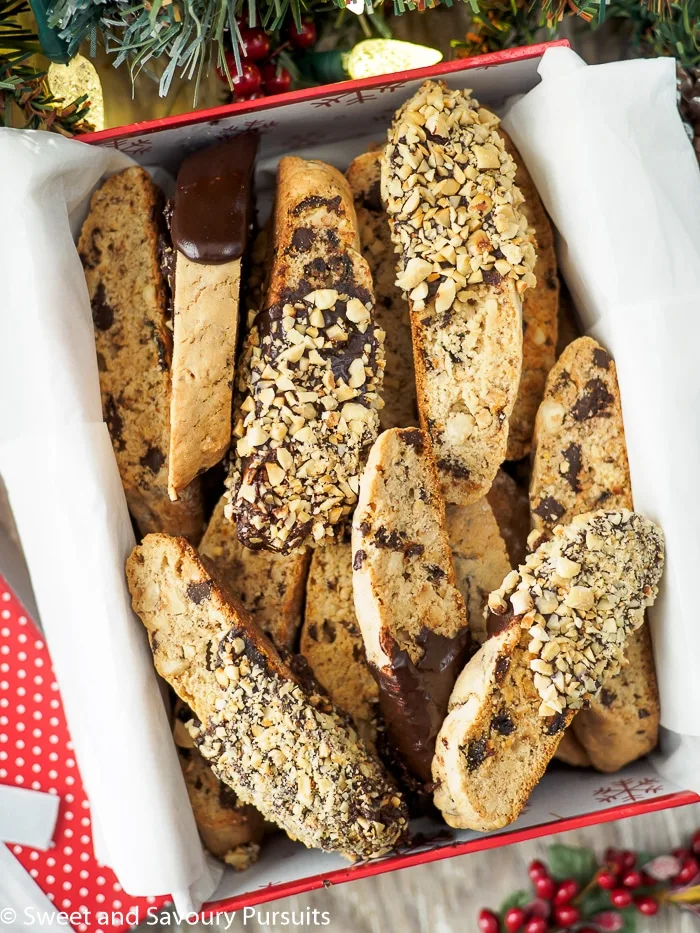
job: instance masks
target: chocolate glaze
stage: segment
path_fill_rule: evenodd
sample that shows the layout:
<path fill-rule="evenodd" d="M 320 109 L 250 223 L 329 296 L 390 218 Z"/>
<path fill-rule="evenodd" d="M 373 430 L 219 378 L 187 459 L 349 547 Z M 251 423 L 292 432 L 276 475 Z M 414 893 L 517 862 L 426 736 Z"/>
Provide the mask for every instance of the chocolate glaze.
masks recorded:
<path fill-rule="evenodd" d="M 173 246 L 194 263 L 219 264 L 239 258 L 244 254 L 251 217 L 251 203 L 252 175 L 259 138 L 254 134 L 243 134 L 233 139 L 194 153 L 182 163 L 177 179 L 171 226 Z"/>
<path fill-rule="evenodd" d="M 416 640 L 423 649 L 423 655 L 415 665 L 406 651 L 393 646 L 390 668 L 379 669 L 373 666 L 372 672 L 380 688 L 380 708 L 393 743 L 408 767 L 425 782 L 431 782 L 431 767 L 437 735 L 446 715 L 449 698 L 456 679 L 466 662 L 470 645 L 469 630 L 465 627 L 452 639 L 424 629 Z"/>

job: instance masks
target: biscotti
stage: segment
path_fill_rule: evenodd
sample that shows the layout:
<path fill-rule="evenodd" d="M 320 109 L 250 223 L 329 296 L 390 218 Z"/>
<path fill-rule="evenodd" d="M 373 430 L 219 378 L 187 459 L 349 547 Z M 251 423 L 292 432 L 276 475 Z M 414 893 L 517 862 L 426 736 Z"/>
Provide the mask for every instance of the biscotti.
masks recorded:
<path fill-rule="evenodd" d="M 200 554 L 220 582 L 225 584 L 229 593 L 254 616 L 256 622 L 271 639 L 277 649 L 289 651 L 294 649 L 302 620 L 305 581 L 311 553 L 305 547 L 289 555 L 262 550 L 254 551 L 242 545 L 238 539 L 235 524 L 225 518 L 223 496 L 216 506 L 198 549 Z"/>
<path fill-rule="evenodd" d="M 350 715 L 360 736 L 371 749 L 375 747 L 377 737 L 378 687 L 369 670 L 361 634 L 356 618 L 353 598 L 352 575 L 352 548 L 349 541 L 328 545 L 314 550 L 307 581 L 305 617 L 301 635 L 300 652 L 305 657 L 318 681 L 328 692 L 333 702 Z"/>
<path fill-rule="evenodd" d="M 409 295 L 420 424 L 430 437 L 447 501 L 468 505 L 485 494 L 506 454 L 509 418 L 518 392 L 522 360 L 521 294 L 534 283 L 535 250 L 522 209 L 522 194 L 513 183 L 516 167 L 497 130 L 498 118 L 471 98 L 468 92 L 448 89 L 442 82 L 427 81 L 395 116 L 382 164 L 382 191 L 398 256 L 397 285 Z"/>
<path fill-rule="evenodd" d="M 168 294 L 159 259 L 161 193 L 144 170 L 135 166 L 109 178 L 93 196 L 90 211 L 81 231 L 79 249 L 92 306 L 103 413 L 110 433 L 129 509 L 143 535 L 156 530 L 185 536 L 196 542 L 203 531 L 203 510 L 200 485 L 195 482 L 182 491 L 179 502 L 171 503 L 168 494 L 169 411 L 171 390 L 171 335 L 168 326 Z"/>
<path fill-rule="evenodd" d="M 522 300 L 523 352 L 522 370 L 517 398 L 510 418 L 506 459 L 519 460 L 530 452 L 536 414 L 543 396 L 547 374 L 555 362 L 558 324 L 559 280 L 552 225 L 534 183 L 520 154 L 508 135 L 500 129 L 506 148 L 516 165 L 515 181 L 525 200 L 520 207 L 535 235 L 537 259 L 534 269 L 536 284 L 525 293 Z"/>
<path fill-rule="evenodd" d="M 263 818 L 254 807 L 241 803 L 230 788 L 218 780 L 206 761 L 196 749 L 185 725 L 193 716 L 179 700 L 174 712 L 174 725 L 173 734 L 177 745 L 178 756 L 198 831 L 205 846 L 213 855 L 240 871 L 248 867 L 258 859 L 264 828 Z"/>
<path fill-rule="evenodd" d="M 573 767 L 590 767 L 591 763 L 590 759 L 586 751 L 576 737 L 570 725 L 563 734 L 554 756 L 555 759 Z"/>
<path fill-rule="evenodd" d="M 240 134 L 234 139 L 200 150 L 185 159 L 179 170 L 170 218 L 174 262 L 172 395 L 169 470 L 169 494 L 173 500 L 193 478 L 219 462 L 230 445 L 233 380 L 238 329 L 241 258 L 245 250 L 251 215 L 251 183 L 258 138 L 250 134 Z"/>
<path fill-rule="evenodd" d="M 432 771 L 437 787 L 433 800 L 450 826 L 485 831 L 501 828 L 516 818 L 541 777 L 574 713 L 597 695 L 606 679 L 620 668 L 628 635 L 642 625 L 645 607 L 654 603 L 663 567 L 663 537 L 659 528 L 636 512 L 603 510 L 576 517 L 568 526 L 559 526 L 489 598 L 489 611 L 504 628 L 488 640 L 467 665 L 457 681 L 437 742 Z"/>
<path fill-rule="evenodd" d="M 503 469 L 499 469 L 488 493 L 487 498 L 499 527 L 500 533 L 505 543 L 511 563 L 511 567 L 515 567 L 524 562 L 528 550 L 527 542 L 530 531 L 530 507 L 527 488 L 523 487 Z"/>
<path fill-rule="evenodd" d="M 444 717 L 452 685 L 465 661 L 470 643 L 464 600 L 457 587 L 446 527 L 445 508 L 428 438 L 417 428 L 390 430 L 381 434 L 373 447 L 361 479 L 360 495 L 352 526 L 354 605 L 370 666 L 379 686 L 380 706 L 391 741 L 409 769 L 421 780 L 428 783 L 436 735 Z"/>
<path fill-rule="evenodd" d="M 247 337 L 238 380 L 239 397 L 234 420 L 235 445 L 228 482 L 227 516 L 235 520 L 240 541 L 248 547 L 288 552 L 308 541 L 331 541 L 356 504 L 361 468 L 378 431 L 384 334 L 373 322 L 374 301 L 370 271 L 359 251 L 356 217 L 347 181 L 336 169 L 322 163 L 287 156 L 279 162 L 272 265 L 265 303 Z"/>
<path fill-rule="evenodd" d="M 388 218 L 381 201 L 380 191 L 382 150 L 377 149 L 362 154 L 355 158 L 345 173 L 353 195 L 363 256 L 367 260 L 373 279 L 376 303 L 375 320 L 385 334 L 384 350 L 386 362 L 382 394 L 384 405 L 380 412 L 380 429 L 415 426 L 418 421 L 411 326 L 407 299 L 395 283 L 395 258 Z"/>
<path fill-rule="evenodd" d="M 549 534 L 555 523 L 570 521 L 575 515 L 604 504 L 606 508 L 632 508 L 632 493 L 615 365 L 607 352 L 591 338 L 584 337 L 573 342 L 564 352 L 550 374 L 544 399 L 537 416 L 530 495 L 535 527 Z M 593 766 L 602 771 L 615 771 L 652 750 L 657 743 L 660 713 L 650 634 L 647 625 L 630 637 L 626 656 L 628 662 L 619 673 L 606 682 L 600 696 L 575 718 L 571 728 L 587 752 Z"/>
<path fill-rule="evenodd" d="M 305 690 L 246 611 L 227 598 L 185 539 L 151 534 L 127 560 L 127 576 L 134 608 L 148 631 L 156 668 L 200 721 L 189 730 L 217 777 L 229 785 L 242 802 L 252 804 L 265 816 L 304 844 L 340 852 L 351 858 L 367 858 L 384 854 L 401 839 L 407 826 L 404 804 L 379 764 L 359 740 L 354 730 L 321 694 Z"/>
<path fill-rule="evenodd" d="M 446 509 L 446 525 L 455 572 L 456 583 L 465 601 L 471 634 L 476 641 L 483 642 L 487 636 L 484 612 L 490 592 L 498 587 L 511 568 L 511 562 L 497 522 L 487 499 L 484 498 L 468 506 L 448 505 Z"/>

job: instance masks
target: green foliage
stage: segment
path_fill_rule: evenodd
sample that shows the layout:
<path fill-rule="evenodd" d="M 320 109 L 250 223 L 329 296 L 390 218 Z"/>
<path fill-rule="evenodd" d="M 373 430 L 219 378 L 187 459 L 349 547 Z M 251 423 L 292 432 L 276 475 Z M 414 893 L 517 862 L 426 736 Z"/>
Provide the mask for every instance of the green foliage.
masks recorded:
<path fill-rule="evenodd" d="M 508 910 L 514 907 L 524 908 L 531 901 L 531 896 L 524 890 L 519 890 L 514 892 L 505 899 L 501 905 L 499 912 L 502 921 Z"/>
<path fill-rule="evenodd" d="M 555 880 L 560 881 L 571 878 L 577 881 L 580 887 L 584 887 L 593 879 L 598 867 L 595 855 L 591 850 L 587 849 L 569 847 L 561 844 L 554 844 L 549 848 L 548 859 L 550 871 Z"/>

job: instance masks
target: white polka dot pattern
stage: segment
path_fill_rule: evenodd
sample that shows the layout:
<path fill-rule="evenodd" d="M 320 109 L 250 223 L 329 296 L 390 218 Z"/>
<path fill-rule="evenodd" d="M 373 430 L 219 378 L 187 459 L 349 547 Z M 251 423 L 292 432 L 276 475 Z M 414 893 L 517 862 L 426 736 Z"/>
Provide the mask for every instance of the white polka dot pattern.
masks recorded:
<path fill-rule="evenodd" d="M 119 914 L 124 916 L 136 905 L 142 918 L 149 906 L 168 902 L 166 898 L 132 898 L 123 891 L 112 871 L 96 862 L 93 851 L 89 807 L 79 774 L 48 652 L 40 634 L 0 575 L 0 783 L 25 787 L 58 795 L 61 802 L 52 848 L 46 853 L 11 844 L 10 849 L 47 895 L 62 910 L 86 913 L 86 923 L 78 924 L 79 933 L 98 933 L 104 929 L 120 930 Z M 104 924 L 105 917 L 97 917 L 97 911 L 117 914 L 115 925 Z"/>

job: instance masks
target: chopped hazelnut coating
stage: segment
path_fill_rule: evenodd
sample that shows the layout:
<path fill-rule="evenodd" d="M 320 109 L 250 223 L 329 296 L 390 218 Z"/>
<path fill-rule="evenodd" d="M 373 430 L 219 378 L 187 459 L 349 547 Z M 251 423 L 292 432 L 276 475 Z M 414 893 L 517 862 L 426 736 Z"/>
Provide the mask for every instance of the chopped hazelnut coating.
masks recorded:
<path fill-rule="evenodd" d="M 239 371 L 233 433 L 234 437 L 226 514 L 236 522 L 240 541 L 248 547 L 288 552 L 304 544 L 333 539 L 343 521 L 350 516 L 356 502 L 362 465 L 379 429 L 380 394 L 384 364 L 383 332 L 373 321 L 374 300 L 369 269 L 360 252 L 351 193 L 343 176 L 330 166 L 289 157 L 280 162 L 274 258 L 266 300 L 249 331 Z"/>
<path fill-rule="evenodd" d="M 127 561 L 127 575 L 135 609 L 148 631 L 156 668 L 200 720 L 187 728 L 217 777 L 233 788 L 240 800 L 253 806 L 305 845 L 339 852 L 352 859 L 383 856 L 401 839 L 407 827 L 404 803 L 376 759 L 370 754 L 348 722 L 323 695 L 302 685 L 244 609 L 228 599 L 185 540 L 150 534 Z"/>
<path fill-rule="evenodd" d="M 382 189 L 398 259 L 396 285 L 407 293 L 410 306 L 421 426 L 430 433 L 447 500 L 465 505 L 486 493 L 506 452 L 509 418 L 517 396 L 522 362 L 521 296 L 525 289 L 535 284 L 533 239 L 521 207 L 524 198 L 514 182 L 516 167 L 497 130 L 498 118 L 463 91 L 448 89 L 443 83 L 429 81 L 396 113 L 382 163 Z"/>
<path fill-rule="evenodd" d="M 628 637 L 643 624 L 645 608 L 654 603 L 663 566 L 663 535 L 658 527 L 637 513 L 622 510 L 588 513 L 574 518 L 570 525 L 555 528 L 551 539 L 540 544 L 519 569 L 510 572 L 500 588 L 489 595 L 488 613 L 508 619 L 517 617 L 528 643 L 529 665 L 541 703 L 539 714 L 546 717 L 581 708 L 598 693 L 605 679 L 620 670 Z"/>

